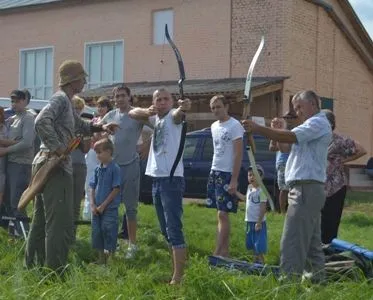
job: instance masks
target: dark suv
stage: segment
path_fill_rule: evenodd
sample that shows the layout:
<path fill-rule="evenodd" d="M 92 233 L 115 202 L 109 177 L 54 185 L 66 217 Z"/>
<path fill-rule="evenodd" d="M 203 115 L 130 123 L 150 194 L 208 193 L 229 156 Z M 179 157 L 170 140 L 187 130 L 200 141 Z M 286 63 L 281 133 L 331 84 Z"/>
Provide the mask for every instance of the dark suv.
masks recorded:
<path fill-rule="evenodd" d="M 185 143 L 183 159 L 184 167 L 184 174 L 186 186 L 184 197 L 189 198 L 206 198 L 206 186 L 211 166 L 213 154 L 213 142 L 210 128 L 200 130 L 191 132 L 187 134 Z M 265 175 L 263 180 L 267 188 L 274 198 L 276 194 L 276 186 L 275 153 L 268 150 L 269 144 L 269 140 L 261 136 L 254 136 L 255 143 L 257 148 L 255 155 L 256 163 L 261 165 L 264 170 Z M 140 192 L 140 201 L 147 204 L 152 203 L 151 194 L 151 178 L 145 175 L 146 161 L 142 161 L 142 172 Z M 246 193 L 247 187 L 247 171 L 250 165 L 248 155 L 245 149 L 239 179 L 238 188 L 242 193 Z M 244 141 L 244 146 L 246 149 L 246 141 Z"/>

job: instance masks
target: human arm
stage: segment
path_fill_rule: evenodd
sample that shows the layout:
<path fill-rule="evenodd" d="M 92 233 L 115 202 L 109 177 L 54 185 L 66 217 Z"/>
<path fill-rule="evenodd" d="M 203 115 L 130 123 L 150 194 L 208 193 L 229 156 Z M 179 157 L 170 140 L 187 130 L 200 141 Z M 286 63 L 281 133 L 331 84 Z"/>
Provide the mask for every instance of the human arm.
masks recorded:
<path fill-rule="evenodd" d="M 174 123 L 176 124 L 180 124 L 185 118 L 186 112 L 190 110 L 191 108 L 191 103 L 190 99 L 185 99 L 183 100 L 179 99 L 178 102 L 179 107 L 173 111 L 172 115 Z"/>
<path fill-rule="evenodd" d="M 236 190 L 236 193 L 235 194 L 240 201 L 246 201 L 246 195 L 243 194 Z"/>
<path fill-rule="evenodd" d="M 35 120 L 35 130 L 41 140 L 50 151 L 54 152 L 58 155 L 62 155 L 66 149 L 66 147 L 60 141 L 54 126 L 57 119 L 63 113 L 66 108 L 67 102 L 64 98 L 60 97 L 55 97 L 57 98 L 52 98 L 50 102 L 44 107 L 38 115 Z"/>
<path fill-rule="evenodd" d="M 97 212 L 100 214 L 102 214 L 106 208 L 114 199 L 119 193 L 120 191 L 120 186 L 113 188 L 109 195 L 107 197 L 104 201 L 104 202 L 100 204 L 97 208 Z"/>
<path fill-rule="evenodd" d="M 233 195 L 237 192 L 238 178 L 242 162 L 243 150 L 243 142 L 242 138 L 239 138 L 235 140 L 234 139 L 233 144 L 234 157 L 232 173 L 230 183 L 228 187 L 228 193 L 232 194 Z"/>
<path fill-rule="evenodd" d="M 258 219 L 255 225 L 255 230 L 258 231 L 262 229 L 262 222 L 263 222 L 267 207 L 266 208 L 267 204 L 266 201 L 264 201 L 260 203 L 260 211 Z"/>
<path fill-rule="evenodd" d="M 34 123 L 34 118 L 31 114 L 27 113 L 26 114 L 23 118 L 21 127 L 22 133 L 20 137 L 16 139 L 14 144 L 7 146 L 6 151 L 8 153 L 12 153 L 24 150 L 29 148 L 33 146 L 34 138 L 35 138 Z M 16 130 L 19 128 L 15 129 Z"/>
<path fill-rule="evenodd" d="M 355 153 L 346 157 L 346 158 L 342 160 L 343 165 L 344 164 L 348 162 L 353 161 L 365 155 L 368 152 L 362 146 L 362 145 L 355 141 L 354 140 L 355 148 Z"/>
<path fill-rule="evenodd" d="M 9 139 L 0 139 L 0 146 L 3 147 L 8 147 L 16 144 L 20 141 L 17 140 Z"/>
<path fill-rule="evenodd" d="M 93 215 L 97 215 L 98 211 L 97 213 L 97 207 L 95 203 L 96 203 L 95 196 L 95 190 L 96 189 L 92 188 L 90 190 L 90 204 L 91 210 L 93 214 Z"/>
<path fill-rule="evenodd" d="M 97 207 L 98 213 L 102 214 L 107 207 L 114 199 L 120 192 L 121 179 L 121 175 L 120 168 L 118 165 L 114 165 L 112 169 L 112 181 L 111 185 L 112 189 L 111 191 L 104 201 Z"/>
<path fill-rule="evenodd" d="M 141 122 L 147 122 L 149 121 L 149 117 L 154 116 L 157 112 L 157 111 L 154 105 L 152 105 L 148 108 L 142 108 L 138 107 L 131 109 L 128 113 L 128 115 L 132 118 Z"/>
<path fill-rule="evenodd" d="M 97 178 L 97 167 L 94 171 L 94 173 L 89 182 L 90 192 L 90 204 L 91 210 L 94 215 L 97 215 L 96 196 Z"/>

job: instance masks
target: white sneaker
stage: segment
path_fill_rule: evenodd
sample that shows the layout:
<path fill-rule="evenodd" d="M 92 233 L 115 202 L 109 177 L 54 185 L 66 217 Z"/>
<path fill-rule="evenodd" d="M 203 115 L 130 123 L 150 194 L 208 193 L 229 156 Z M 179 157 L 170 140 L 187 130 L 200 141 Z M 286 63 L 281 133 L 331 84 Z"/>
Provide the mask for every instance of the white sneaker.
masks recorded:
<path fill-rule="evenodd" d="M 137 251 L 137 246 L 133 244 L 129 244 L 125 258 L 128 259 L 132 259 L 134 258 Z"/>

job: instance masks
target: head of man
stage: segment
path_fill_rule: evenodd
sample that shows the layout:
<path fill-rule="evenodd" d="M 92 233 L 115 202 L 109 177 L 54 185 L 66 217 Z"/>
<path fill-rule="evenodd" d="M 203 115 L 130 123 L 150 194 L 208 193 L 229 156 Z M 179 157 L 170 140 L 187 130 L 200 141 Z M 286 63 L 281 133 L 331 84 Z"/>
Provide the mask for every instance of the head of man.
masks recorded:
<path fill-rule="evenodd" d="M 302 123 L 314 115 L 320 112 L 320 100 L 318 96 L 315 92 L 308 90 L 307 91 L 303 91 L 298 93 L 293 96 L 292 102 L 294 109 L 295 112 L 298 117 L 299 121 Z"/>
<path fill-rule="evenodd" d="M 227 119 L 229 117 L 228 113 L 229 107 L 229 101 L 222 95 L 216 95 L 210 99 L 210 108 L 212 113 L 213 113 L 217 120 L 223 121 Z"/>
<path fill-rule="evenodd" d="M 116 107 L 121 111 L 126 111 L 130 108 L 132 99 L 131 93 L 130 89 L 127 86 L 121 85 L 119 86 L 118 86 L 113 89 L 113 95 Z"/>
<path fill-rule="evenodd" d="M 162 117 L 163 116 L 167 114 L 172 108 L 174 103 L 172 95 L 164 88 L 163 88 L 156 90 L 153 94 L 153 105 L 156 109 L 158 111 L 158 115 Z"/>
<path fill-rule="evenodd" d="M 86 79 L 87 75 L 81 63 L 77 61 L 73 60 L 66 60 L 60 65 L 59 70 L 59 78 L 60 76 L 59 86 L 62 88 L 68 87 L 74 95 L 75 94 L 80 93 L 84 87 L 86 83 Z"/>
<path fill-rule="evenodd" d="M 13 110 L 17 113 L 21 112 L 25 110 L 28 103 L 27 100 L 27 98 L 24 92 L 20 90 L 13 90 L 10 95 L 11 101 L 11 106 Z"/>

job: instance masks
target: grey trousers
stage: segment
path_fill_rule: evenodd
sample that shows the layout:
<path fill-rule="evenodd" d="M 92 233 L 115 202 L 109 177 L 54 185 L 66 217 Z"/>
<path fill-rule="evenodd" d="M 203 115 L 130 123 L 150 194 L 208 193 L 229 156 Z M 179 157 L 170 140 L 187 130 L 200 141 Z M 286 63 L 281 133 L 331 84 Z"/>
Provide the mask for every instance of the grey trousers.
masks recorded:
<path fill-rule="evenodd" d="M 31 178 L 31 174 L 32 164 L 21 164 L 13 162 L 8 162 L 7 164 L 6 175 L 8 187 L 8 193 L 12 216 L 26 216 L 26 212 L 18 212 L 17 208 L 20 198 L 22 194 L 28 186 Z"/>
<path fill-rule="evenodd" d="M 74 213 L 74 222 L 79 220 L 80 214 L 81 203 L 83 198 L 84 198 L 85 184 L 87 172 L 87 166 L 84 164 L 73 164 L 73 191 Z M 73 239 L 75 242 L 76 236 L 77 225 L 74 225 Z"/>
<path fill-rule="evenodd" d="M 34 213 L 33 220 L 28 238 L 26 247 L 25 260 L 27 267 L 33 267 L 36 263 L 40 265 L 45 265 L 50 268 L 55 270 L 66 265 L 69 248 L 72 242 L 73 236 L 73 223 L 74 219 L 73 206 L 73 188 L 72 175 L 68 173 L 59 166 L 47 182 L 42 193 L 36 196 L 34 207 Z M 40 165 L 36 165 L 33 172 L 40 168 Z"/>
<path fill-rule="evenodd" d="M 324 266 L 325 260 L 321 245 L 321 232 L 320 227 L 321 213 L 325 200 L 324 184 L 318 183 L 307 183 L 309 184 L 296 185 L 289 190 L 288 201 L 289 205 L 285 220 L 281 242 L 281 269 L 285 274 L 297 277 L 301 277 L 304 270 L 314 273 L 314 278 L 324 279 Z"/>

